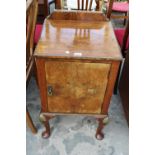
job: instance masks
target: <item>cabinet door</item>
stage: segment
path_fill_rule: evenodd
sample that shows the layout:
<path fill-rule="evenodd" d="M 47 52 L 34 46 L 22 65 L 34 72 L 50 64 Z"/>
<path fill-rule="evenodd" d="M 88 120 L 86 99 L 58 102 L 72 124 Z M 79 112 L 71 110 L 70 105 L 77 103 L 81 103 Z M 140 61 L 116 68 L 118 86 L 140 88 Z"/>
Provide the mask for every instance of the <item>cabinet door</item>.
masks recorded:
<path fill-rule="evenodd" d="M 69 113 L 77 113 L 96 114 L 100 114 L 107 85 L 110 68 L 111 64 L 97 63 L 74 62 L 51 61 L 46 61 L 45 64 L 46 77 L 47 87 L 48 112 Z"/>

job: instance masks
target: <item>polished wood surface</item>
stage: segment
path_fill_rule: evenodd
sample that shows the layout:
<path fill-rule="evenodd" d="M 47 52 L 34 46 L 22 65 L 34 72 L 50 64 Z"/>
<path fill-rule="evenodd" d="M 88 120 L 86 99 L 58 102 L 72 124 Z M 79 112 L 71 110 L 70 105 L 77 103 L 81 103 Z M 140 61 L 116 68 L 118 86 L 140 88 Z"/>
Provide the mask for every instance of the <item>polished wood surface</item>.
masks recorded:
<path fill-rule="evenodd" d="M 50 136 L 51 132 L 50 123 L 49 125 L 49 120 L 55 117 L 54 115 L 44 114 L 46 113 L 43 114 L 42 112 L 40 115 L 40 121 L 44 124 L 45 128 L 45 131 L 42 132 L 42 137 L 44 138 L 48 138 Z"/>
<path fill-rule="evenodd" d="M 108 114 L 108 110 L 111 98 L 113 93 L 114 87 L 116 80 L 118 72 L 119 67 L 120 65 L 120 61 L 113 61 L 112 63 L 110 72 L 109 77 L 107 88 L 103 102 L 102 113 L 104 114 Z"/>
<path fill-rule="evenodd" d="M 101 112 L 102 105 L 104 96 L 106 89 L 111 64 L 95 63 L 74 62 L 48 61 L 45 64 L 47 87 L 50 86 L 52 87 L 52 95 L 48 95 L 48 111 L 50 112 L 77 113 L 93 113 L 100 114 Z"/>
<path fill-rule="evenodd" d="M 95 134 L 96 139 L 101 140 L 104 138 L 104 133 L 103 135 L 102 131 L 104 127 L 103 119 L 99 118 L 100 119 L 97 119 L 99 123 L 98 127 L 96 131 L 96 136 Z"/>
<path fill-rule="evenodd" d="M 26 86 L 27 86 L 32 73 L 34 68 L 34 57 L 33 59 L 34 49 L 33 51 L 34 47 L 34 35 L 36 20 L 38 8 L 38 0 L 27 0 L 26 3 Z M 28 109 L 26 109 L 26 120 L 29 127 L 33 133 L 37 133 L 37 130 L 34 125 L 30 115 Z"/>
<path fill-rule="evenodd" d="M 43 135 L 44 138 L 49 137 L 50 134 L 48 118 L 54 115 L 71 114 L 83 114 L 92 115 L 95 117 L 100 118 L 96 134 L 97 139 L 102 139 L 103 135 L 102 130 L 104 126 L 102 122 L 105 116 L 108 116 L 108 110 L 118 70 L 122 57 L 120 49 L 114 34 L 112 24 L 100 13 L 90 13 L 83 11 L 74 11 L 70 12 L 56 11 L 46 19 L 43 26 L 42 34 L 35 51 L 35 59 L 37 67 L 39 84 L 41 97 L 41 112 L 40 117 L 44 117 L 44 125 L 46 129 Z M 85 17 L 88 20 L 84 20 Z"/>
<path fill-rule="evenodd" d="M 63 8 L 62 4 L 62 0 L 55 0 L 55 8 L 58 9 L 62 9 Z"/>
<path fill-rule="evenodd" d="M 96 4 L 96 11 L 99 11 L 104 12 L 102 10 L 103 4 L 103 0 L 95 0 Z"/>
<path fill-rule="evenodd" d="M 42 104 L 41 108 L 41 112 L 46 112 L 48 110 L 47 107 L 47 92 L 46 85 L 45 70 L 45 59 L 39 59 L 41 58 L 35 60 L 36 62 L 37 72 L 38 78 L 38 82 L 41 95 L 41 104 Z"/>
<path fill-rule="evenodd" d="M 69 20 L 71 21 L 67 22 L 65 21 L 67 20 L 59 20 L 53 19 L 51 15 L 49 18 L 47 18 L 43 26 L 43 30 L 37 47 L 35 53 L 36 56 L 45 56 L 59 58 L 65 57 L 68 58 L 74 58 L 78 57 L 83 58 L 109 59 L 113 59 L 120 60 L 121 58 L 120 47 L 119 47 L 115 36 L 113 30 L 111 22 L 107 21 L 97 21 L 99 20 L 93 21 Z M 77 31 L 78 29 L 80 34 L 83 30 L 83 35 L 81 34 L 81 36 L 77 35 Z M 86 31 L 89 31 L 89 35 L 86 36 Z M 101 16 L 100 12 L 98 15 Z M 91 14 L 89 15 L 93 14 L 95 13 L 89 13 Z"/>
<path fill-rule="evenodd" d="M 34 56 L 33 58 L 34 50 L 34 37 L 36 21 L 37 17 L 38 7 L 38 0 L 27 0 L 26 3 L 26 82 L 28 85 L 28 82 L 31 76 L 32 72 L 34 68 Z"/>
<path fill-rule="evenodd" d="M 35 27 L 37 14 L 38 6 L 38 0 L 28 0 L 26 4 L 26 69 L 29 70 L 31 63 L 33 55 L 34 41 L 33 43 L 34 35 Z"/>
<path fill-rule="evenodd" d="M 92 8 L 92 4 L 93 0 L 77 0 L 78 6 L 78 10 L 91 10 Z"/>
<path fill-rule="evenodd" d="M 61 10 L 57 10 L 53 12 L 48 18 L 50 20 L 73 20 L 88 21 L 105 21 L 106 19 L 106 18 L 101 12 L 97 11 L 93 12 L 89 11 L 71 11 Z"/>
<path fill-rule="evenodd" d="M 109 5 L 107 9 L 107 18 L 111 18 L 112 10 L 113 5 L 114 1 L 115 0 L 109 0 Z"/>

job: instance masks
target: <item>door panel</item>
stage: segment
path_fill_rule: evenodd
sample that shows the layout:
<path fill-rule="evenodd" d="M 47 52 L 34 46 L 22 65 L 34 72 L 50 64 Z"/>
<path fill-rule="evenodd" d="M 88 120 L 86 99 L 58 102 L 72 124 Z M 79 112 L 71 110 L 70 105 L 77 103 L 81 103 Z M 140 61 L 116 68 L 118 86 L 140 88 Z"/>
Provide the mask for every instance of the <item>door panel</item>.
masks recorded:
<path fill-rule="evenodd" d="M 85 113 L 100 114 L 101 112 L 101 108 L 103 103 L 104 95 L 106 90 L 110 68 L 111 64 L 96 63 L 74 62 L 51 61 L 47 61 L 45 64 L 46 77 L 47 85 L 47 92 L 50 91 L 47 94 L 48 102 L 48 111 L 50 112 L 69 113 Z"/>

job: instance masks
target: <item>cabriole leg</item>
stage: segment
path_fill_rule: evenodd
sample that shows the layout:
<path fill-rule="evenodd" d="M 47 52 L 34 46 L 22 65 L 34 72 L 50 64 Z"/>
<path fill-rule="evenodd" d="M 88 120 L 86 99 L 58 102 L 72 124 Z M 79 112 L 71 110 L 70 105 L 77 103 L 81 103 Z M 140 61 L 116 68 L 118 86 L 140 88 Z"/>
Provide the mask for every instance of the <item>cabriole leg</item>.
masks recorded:
<path fill-rule="evenodd" d="M 41 113 L 40 116 L 40 120 L 43 124 L 45 128 L 45 131 L 42 132 L 42 136 L 43 138 L 47 138 L 51 135 L 51 131 L 49 123 L 49 120 L 55 117 L 55 116 L 48 114 Z"/>
<path fill-rule="evenodd" d="M 96 131 L 96 139 L 101 140 L 104 138 L 104 133 L 102 133 L 102 131 L 104 127 L 104 125 L 108 123 L 108 116 L 107 116 L 103 118 L 97 118 L 99 125 L 98 123 L 98 127 Z"/>

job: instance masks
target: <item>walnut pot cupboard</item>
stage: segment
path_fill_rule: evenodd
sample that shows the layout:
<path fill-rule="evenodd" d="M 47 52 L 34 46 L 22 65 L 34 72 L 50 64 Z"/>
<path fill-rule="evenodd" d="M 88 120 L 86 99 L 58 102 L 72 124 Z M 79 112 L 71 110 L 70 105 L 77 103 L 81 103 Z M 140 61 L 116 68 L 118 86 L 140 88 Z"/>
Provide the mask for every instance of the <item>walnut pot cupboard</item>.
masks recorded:
<path fill-rule="evenodd" d="M 122 58 L 119 46 L 115 37 L 112 26 L 110 21 L 107 21 L 105 17 L 99 11 L 98 13 L 82 11 L 75 11 L 69 12 L 60 10 L 53 13 L 45 20 L 41 37 L 35 51 L 35 62 L 36 62 L 41 99 L 41 109 L 40 118 L 45 126 L 45 130 L 42 135 L 45 138 L 49 137 L 50 131 L 49 120 L 57 115 L 91 115 L 97 118 L 99 124 L 96 133 L 96 138 L 102 140 L 103 136 L 102 130 L 104 125 L 104 121 L 108 118 L 108 109 L 118 71 L 119 66 Z"/>

